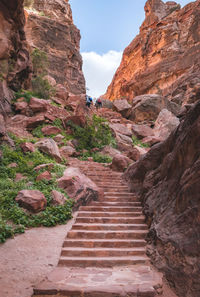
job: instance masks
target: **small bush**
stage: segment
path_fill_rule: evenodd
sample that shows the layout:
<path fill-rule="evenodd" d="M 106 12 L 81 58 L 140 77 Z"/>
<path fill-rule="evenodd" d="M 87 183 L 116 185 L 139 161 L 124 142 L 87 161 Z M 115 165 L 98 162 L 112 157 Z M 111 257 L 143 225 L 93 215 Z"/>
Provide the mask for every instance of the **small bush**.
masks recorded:
<path fill-rule="evenodd" d="M 92 157 L 94 162 L 101 163 L 110 163 L 112 162 L 112 158 L 109 156 L 101 154 L 96 152 L 91 152 L 90 151 L 82 153 L 81 157 L 79 158 L 83 161 L 87 161 L 89 157 Z"/>
<path fill-rule="evenodd" d="M 71 125 L 74 131 L 74 137 L 78 139 L 79 144 L 78 149 L 80 150 L 85 149 L 90 150 L 93 148 L 102 148 L 107 145 L 114 143 L 114 139 L 113 139 L 111 131 L 107 123 L 107 120 L 98 116 L 94 115 L 92 119 L 93 120 L 88 120 L 87 125 L 83 128 L 75 125 L 71 123 Z"/>
<path fill-rule="evenodd" d="M 27 102 L 29 103 L 31 98 L 35 96 L 36 96 L 33 92 L 26 90 L 22 90 L 15 92 L 15 99 L 20 99 L 18 98 L 24 97 L 26 102 Z"/>
<path fill-rule="evenodd" d="M 141 147 L 147 148 L 150 146 L 147 144 L 145 144 L 140 141 L 136 136 L 132 135 L 132 138 L 133 144 Z"/>
<path fill-rule="evenodd" d="M 48 64 L 49 66 L 48 59 L 46 52 L 43 51 L 37 48 L 36 48 L 32 51 L 31 56 L 33 67 L 33 75 L 36 76 L 43 76 L 47 74 Z"/>
<path fill-rule="evenodd" d="M 36 97 L 46 99 L 48 99 L 55 94 L 55 89 L 49 84 L 48 80 L 44 79 L 42 75 L 38 76 L 36 76 L 36 77 L 32 79 L 32 88 L 34 93 Z"/>

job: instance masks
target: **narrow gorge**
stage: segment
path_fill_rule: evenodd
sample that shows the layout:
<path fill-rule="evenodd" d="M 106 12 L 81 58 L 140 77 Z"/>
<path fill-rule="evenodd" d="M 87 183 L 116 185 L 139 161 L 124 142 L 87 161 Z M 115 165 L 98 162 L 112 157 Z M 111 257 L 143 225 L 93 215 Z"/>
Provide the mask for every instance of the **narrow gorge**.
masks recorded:
<path fill-rule="evenodd" d="M 189 3 L 183 7 L 174 1 L 148 0 L 145 5 L 145 18 L 138 34 L 124 51 L 121 63 L 101 100 L 101 106 L 86 106 L 86 82 L 82 68 L 83 64 L 80 48 L 81 33 L 74 23 L 70 0 L 1 0 L 0 5 L 0 271 L 0 297 L 60 296 L 87 297 L 200 297 L 200 201 L 199 196 L 200 182 L 200 0 Z"/>

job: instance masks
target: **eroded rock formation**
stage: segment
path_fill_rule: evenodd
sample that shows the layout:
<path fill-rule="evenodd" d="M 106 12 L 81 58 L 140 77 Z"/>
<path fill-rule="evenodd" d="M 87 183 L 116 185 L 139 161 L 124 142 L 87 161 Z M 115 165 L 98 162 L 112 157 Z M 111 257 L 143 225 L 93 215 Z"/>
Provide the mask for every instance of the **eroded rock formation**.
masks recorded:
<path fill-rule="evenodd" d="M 124 97 L 131 100 L 136 96 L 144 94 L 161 94 L 168 97 L 169 100 L 173 100 L 179 104 L 193 103 L 200 94 L 200 13 L 200 1 L 198 0 L 187 5 L 181 9 L 177 3 L 172 1 L 165 3 L 160 0 L 148 0 L 145 6 L 146 17 L 140 29 L 140 33 L 136 37 L 124 51 L 122 62 L 115 75 L 111 84 L 108 88 L 107 92 L 104 97 L 112 100 Z"/>
<path fill-rule="evenodd" d="M 57 84 L 60 84 L 64 86 L 70 94 L 76 95 L 85 94 L 85 80 L 82 71 L 82 59 L 80 53 L 80 32 L 73 23 L 70 4 L 65 0 L 47 0 L 34 0 L 27 10 L 27 21 L 25 29 L 27 37 L 31 50 L 37 48 L 47 53 L 49 62 L 48 69 L 49 75 L 55 79 Z"/>
<path fill-rule="evenodd" d="M 25 20 L 23 6 L 23 0 L 2 0 L 0 3 L 0 44 L 1 42 L 0 51 L 0 113 L 7 114 L 10 110 L 10 106 L 11 100 L 13 96 L 9 88 L 15 91 L 23 88 L 28 87 L 30 80 L 31 66 L 24 30 L 24 26 Z"/>
<path fill-rule="evenodd" d="M 137 162 L 129 167 L 124 176 L 133 192 L 137 193 L 141 197 L 147 219 L 150 229 L 148 236 L 149 241 L 151 245 L 149 250 L 153 263 L 165 273 L 168 280 L 174 285 L 180 297 L 196 297 L 200 296 L 200 285 L 199 281 L 200 269 L 200 202 L 199 204 L 200 180 L 200 100 L 188 113 L 185 118 L 164 142 L 153 146 L 151 150 Z"/>

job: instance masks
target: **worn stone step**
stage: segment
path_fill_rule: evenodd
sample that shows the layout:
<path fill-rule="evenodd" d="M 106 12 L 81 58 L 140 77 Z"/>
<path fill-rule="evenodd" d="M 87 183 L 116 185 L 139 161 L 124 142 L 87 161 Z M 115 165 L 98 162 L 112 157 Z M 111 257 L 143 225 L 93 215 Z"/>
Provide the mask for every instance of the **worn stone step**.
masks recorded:
<path fill-rule="evenodd" d="M 145 224 L 90 224 L 78 224 L 78 223 L 73 225 L 71 230 L 107 230 L 113 231 L 113 230 L 117 231 L 124 230 L 147 230 L 147 225 Z"/>
<path fill-rule="evenodd" d="M 105 201 L 107 202 L 93 202 L 89 205 L 94 206 L 103 206 L 101 207 L 108 206 L 114 207 L 116 206 L 120 207 L 125 206 L 125 207 L 127 206 L 131 207 L 130 206 L 136 207 L 137 206 L 141 206 L 141 202 L 108 202 L 106 199 Z"/>
<path fill-rule="evenodd" d="M 94 218 L 88 217 L 77 217 L 76 219 L 76 223 L 89 223 L 96 224 L 94 223 L 105 224 L 139 224 L 143 224 L 145 221 L 145 217 L 141 215 L 142 216 L 134 217 L 125 217 L 127 218 L 121 217 L 92 217 Z"/>
<path fill-rule="evenodd" d="M 97 248 L 128 248 L 141 247 L 145 247 L 146 245 L 146 241 L 143 239 L 127 239 L 129 240 L 122 239 L 118 239 L 117 241 L 114 239 L 102 239 L 104 240 L 98 239 L 91 239 L 93 240 L 87 239 L 66 239 L 63 244 L 63 247 L 79 247 L 92 248 L 90 249 Z"/>
<path fill-rule="evenodd" d="M 90 249 L 97 248 L 101 248 L 99 247 L 106 248 L 128 248 L 141 247 L 145 247 L 146 245 L 146 241 L 143 239 L 118 239 L 117 241 L 114 239 L 89 239 L 66 239 L 63 244 L 63 247 L 79 247 L 92 248 Z"/>
<path fill-rule="evenodd" d="M 123 193 L 124 192 L 119 192 L 117 188 L 115 191 L 108 191 L 110 192 L 105 191 L 104 193 L 105 197 L 114 197 L 112 196 L 117 197 L 128 198 L 132 197 L 136 198 L 137 196 L 132 193 L 128 192 L 130 193 L 125 192 Z"/>
<path fill-rule="evenodd" d="M 129 230 L 124 231 L 126 230 L 116 232 L 112 231 L 94 231 L 76 230 L 72 230 L 68 232 L 67 237 L 67 238 L 71 239 L 75 238 L 94 239 L 130 239 L 145 239 L 145 238 L 147 234 L 147 230 Z"/>
<path fill-rule="evenodd" d="M 140 211 L 140 212 L 142 211 L 142 207 L 129 207 L 109 206 L 81 206 L 79 210 L 82 211 L 86 211 L 103 212 L 135 212 Z"/>
<path fill-rule="evenodd" d="M 68 266 L 75 267 L 111 267 L 118 266 L 142 264 L 146 264 L 149 263 L 149 258 L 145 256 L 126 256 L 122 257 L 97 257 L 99 258 L 93 257 L 60 257 L 58 264 L 58 266 L 65 266 L 70 267 Z"/>
<path fill-rule="evenodd" d="M 81 248 L 72 248 L 74 249 L 67 247 L 69 248 L 63 248 L 61 252 L 61 257 L 108 257 L 115 257 L 134 256 L 145 256 L 146 250 L 144 247 L 136 248 L 97 248 L 93 249 Z"/>
<path fill-rule="evenodd" d="M 135 212 L 104 212 L 98 212 L 92 211 L 94 212 L 88 211 L 79 211 L 77 217 L 108 217 L 135 217 L 143 215 L 141 211 Z"/>
<path fill-rule="evenodd" d="M 139 202 L 139 199 L 135 197 L 125 197 L 127 196 L 120 197 L 116 197 L 112 196 L 110 197 L 103 195 L 105 196 L 97 201 L 104 203 L 105 202 L 121 202 L 125 203 L 134 202 Z"/>

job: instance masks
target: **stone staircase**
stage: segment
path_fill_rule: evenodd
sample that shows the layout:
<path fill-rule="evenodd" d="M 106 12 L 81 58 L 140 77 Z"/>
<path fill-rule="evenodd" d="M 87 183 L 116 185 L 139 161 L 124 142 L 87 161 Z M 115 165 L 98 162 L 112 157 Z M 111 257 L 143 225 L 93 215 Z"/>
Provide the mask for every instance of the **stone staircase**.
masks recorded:
<path fill-rule="evenodd" d="M 98 186 L 104 190 L 104 198 L 97 202 L 93 202 L 88 206 L 81 206 L 78 212 L 75 221 L 64 242 L 57 268 L 34 290 L 34 296 L 47 296 L 98 297 L 102 296 L 107 297 L 129 296 L 142 297 L 153 297 L 156 293 L 154 287 L 160 286 L 161 282 L 160 275 L 151 269 L 149 259 L 146 255 L 146 243 L 145 239 L 147 232 L 147 226 L 143 215 L 140 201 L 131 193 L 121 179 L 121 173 L 114 172 L 100 164 L 89 162 L 82 162 L 74 160 L 71 165 L 80 168 L 82 172 L 92 179 Z"/>

